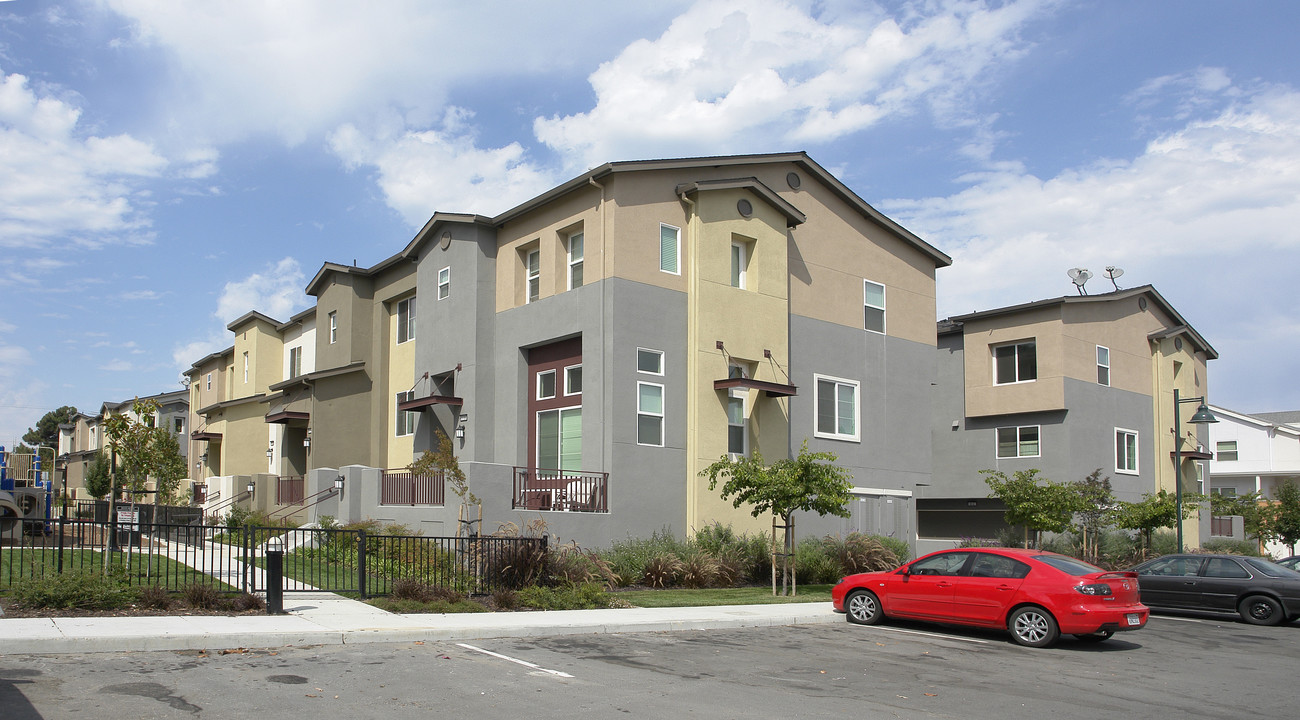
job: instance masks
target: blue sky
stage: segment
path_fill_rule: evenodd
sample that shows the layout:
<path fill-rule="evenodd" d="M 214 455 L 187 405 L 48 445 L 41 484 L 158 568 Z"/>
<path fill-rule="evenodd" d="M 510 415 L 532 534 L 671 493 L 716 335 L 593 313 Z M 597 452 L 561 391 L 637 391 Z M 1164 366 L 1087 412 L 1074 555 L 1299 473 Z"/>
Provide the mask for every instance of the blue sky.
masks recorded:
<path fill-rule="evenodd" d="M 372 264 L 398 251 L 434 211 L 494 214 L 607 160 L 805 150 L 871 203 L 955 259 L 938 277 L 939 317 L 1075 293 L 1065 270 L 1079 265 L 1095 271 L 1089 290 L 1109 290 L 1103 267 L 1122 267 L 1121 288 L 1152 283 L 1222 354 L 1210 368 L 1210 401 L 1245 413 L 1300 409 L 1300 329 L 1294 292 L 1300 248 L 1300 4 L 1281 2 L 1066 2 L 713 0 L 651 3 L 382 1 L 0 0 L 0 444 L 9 445 L 48 410 L 68 403 L 94 413 L 102 402 L 178 389 L 180 373 L 202 355 L 231 343 L 223 325 L 252 308 L 281 319 L 309 305 L 302 288 L 324 261 Z"/>

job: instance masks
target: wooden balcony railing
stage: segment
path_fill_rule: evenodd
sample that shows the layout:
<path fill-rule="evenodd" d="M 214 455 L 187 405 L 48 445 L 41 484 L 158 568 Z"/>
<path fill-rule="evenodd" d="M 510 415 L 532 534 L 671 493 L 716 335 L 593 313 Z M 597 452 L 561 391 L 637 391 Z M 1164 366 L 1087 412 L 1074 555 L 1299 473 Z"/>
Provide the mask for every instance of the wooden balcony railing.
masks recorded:
<path fill-rule="evenodd" d="M 608 496 L 608 473 L 573 472 L 554 469 L 514 467 L 512 508 L 526 510 L 599 513 L 609 513 Z"/>
<path fill-rule="evenodd" d="M 441 506 L 445 504 L 445 487 L 443 472 L 436 472 L 430 475 L 416 475 L 406 470 L 384 470 L 381 475 L 380 498 L 380 505 L 404 505 L 411 506 L 418 505 Z"/>

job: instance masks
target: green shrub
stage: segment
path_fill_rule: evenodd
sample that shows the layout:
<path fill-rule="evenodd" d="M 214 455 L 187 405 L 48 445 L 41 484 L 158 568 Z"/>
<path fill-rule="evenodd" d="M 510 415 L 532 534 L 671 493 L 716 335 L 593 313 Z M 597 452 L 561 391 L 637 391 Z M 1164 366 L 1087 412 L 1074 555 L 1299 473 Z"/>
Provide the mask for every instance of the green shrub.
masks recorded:
<path fill-rule="evenodd" d="M 222 604 L 222 595 L 214 586 L 200 583 L 194 583 L 183 588 L 181 595 L 189 606 L 196 609 L 218 609 Z"/>
<path fill-rule="evenodd" d="M 502 589 L 494 592 L 491 597 L 493 605 L 500 610 L 513 610 L 519 607 L 519 600 L 518 593 L 514 590 L 506 589 Z"/>
<path fill-rule="evenodd" d="M 517 591 L 516 595 L 520 606 L 544 610 L 561 610 L 605 608 L 610 606 L 611 597 L 598 583 L 585 583 L 584 584 L 552 588 L 536 586 L 527 587 Z"/>
<path fill-rule="evenodd" d="M 548 585 L 566 585 L 599 582 L 609 586 L 617 585 L 617 576 L 607 563 L 598 553 L 581 549 L 575 544 L 557 546 L 550 552 Z"/>
<path fill-rule="evenodd" d="M 820 538 L 806 538 L 797 544 L 795 551 L 795 577 L 798 584 L 820 584 L 837 582 L 843 575 L 839 560 L 831 555 L 827 546 Z"/>
<path fill-rule="evenodd" d="M 730 547 L 722 550 L 716 558 L 716 568 L 715 585 L 719 587 L 738 587 L 744 585 L 749 578 L 749 569 L 751 565 L 742 547 Z"/>
<path fill-rule="evenodd" d="M 173 599 L 165 588 L 158 585 L 144 586 L 138 590 L 138 603 L 143 607 L 152 609 L 165 610 L 169 609 L 172 605 Z"/>
<path fill-rule="evenodd" d="M 1001 543 L 995 538 L 962 537 L 957 547 L 961 548 L 1002 547 Z"/>
<path fill-rule="evenodd" d="M 1248 540 L 1239 540 L 1228 538 L 1211 538 L 1202 544 L 1202 551 L 1209 553 L 1218 553 L 1251 556 L 1259 556 L 1258 543 Z"/>
<path fill-rule="evenodd" d="M 419 602 L 427 602 L 432 599 L 431 588 L 427 585 L 414 579 L 402 578 L 394 581 L 391 588 L 390 595 L 393 599 L 406 600 L 411 600 Z"/>
<path fill-rule="evenodd" d="M 870 536 L 855 532 L 842 539 L 828 535 L 823 542 L 829 555 L 839 563 L 841 576 L 863 572 L 890 570 L 897 568 L 901 563 L 896 554 L 882 543 L 878 536 Z"/>
<path fill-rule="evenodd" d="M 687 544 L 673 537 L 669 528 L 654 532 L 650 538 L 630 539 L 613 543 L 608 551 L 598 551 L 597 555 L 613 573 L 615 584 L 619 586 L 628 586 L 645 581 L 647 565 L 652 559 L 666 555 L 677 556 L 687 548 Z"/>
<path fill-rule="evenodd" d="M 124 584 L 120 578 L 93 571 L 72 571 L 23 579 L 13 584 L 9 593 L 14 602 L 26 608 L 109 610 L 124 607 L 137 600 L 138 594 L 136 590 Z"/>
<path fill-rule="evenodd" d="M 1147 555 L 1152 556 L 1171 554 L 1180 552 L 1178 546 L 1176 533 L 1172 530 L 1158 530 L 1153 535 L 1151 546 L 1148 550 Z"/>
<path fill-rule="evenodd" d="M 481 541 L 479 550 L 484 555 L 486 572 L 496 585 L 516 590 L 536 583 L 547 576 L 548 553 L 541 543 L 531 538 L 485 538 Z"/>
<path fill-rule="evenodd" d="M 879 535 L 872 535 L 878 542 L 893 553 L 899 565 L 905 563 L 911 559 L 911 549 L 908 543 L 904 540 L 892 537 Z"/>

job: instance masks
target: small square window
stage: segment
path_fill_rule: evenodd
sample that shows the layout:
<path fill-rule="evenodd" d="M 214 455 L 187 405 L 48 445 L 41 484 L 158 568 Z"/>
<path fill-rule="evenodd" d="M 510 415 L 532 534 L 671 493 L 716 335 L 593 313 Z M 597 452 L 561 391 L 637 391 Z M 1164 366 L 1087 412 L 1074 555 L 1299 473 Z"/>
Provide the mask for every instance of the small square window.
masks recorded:
<path fill-rule="evenodd" d="M 537 373 L 537 400 L 551 399 L 556 397 L 556 370 L 549 370 Z"/>
<path fill-rule="evenodd" d="M 564 368 L 564 379 L 565 381 L 564 392 L 565 396 L 581 394 L 582 390 L 582 365 L 577 365 Z"/>
<path fill-rule="evenodd" d="M 1238 461 L 1238 447 L 1236 441 L 1224 441 L 1220 442 L 1216 442 L 1216 460 L 1223 462 L 1234 461 Z"/>
<path fill-rule="evenodd" d="M 1000 346 L 993 348 L 994 362 L 995 384 L 1009 384 L 1036 380 L 1036 346 L 1034 342 L 1023 342 L 1021 343 Z"/>
<path fill-rule="evenodd" d="M 646 373 L 656 375 L 663 375 L 663 351 L 638 348 L 638 372 Z"/>

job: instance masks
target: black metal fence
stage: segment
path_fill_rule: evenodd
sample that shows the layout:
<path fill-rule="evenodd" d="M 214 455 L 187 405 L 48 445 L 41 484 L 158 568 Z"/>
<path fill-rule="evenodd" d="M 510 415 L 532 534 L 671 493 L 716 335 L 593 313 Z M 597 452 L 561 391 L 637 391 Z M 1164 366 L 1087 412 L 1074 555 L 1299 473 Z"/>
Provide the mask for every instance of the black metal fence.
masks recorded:
<path fill-rule="evenodd" d="M 33 578 L 52 578 L 70 572 L 107 572 L 134 586 L 159 586 L 174 592 L 195 584 L 208 585 L 227 593 L 266 591 L 265 559 L 267 551 L 283 551 L 284 592 L 327 591 L 364 597 L 389 594 L 401 579 L 472 594 L 489 594 L 500 589 L 516 589 L 537 580 L 544 571 L 547 555 L 546 538 L 490 537 L 468 538 L 376 535 L 353 529 L 243 527 L 234 529 L 199 525 L 138 522 L 98 522 L 92 519 L 49 520 L 44 532 L 12 532 L 0 537 L 0 590 Z"/>

